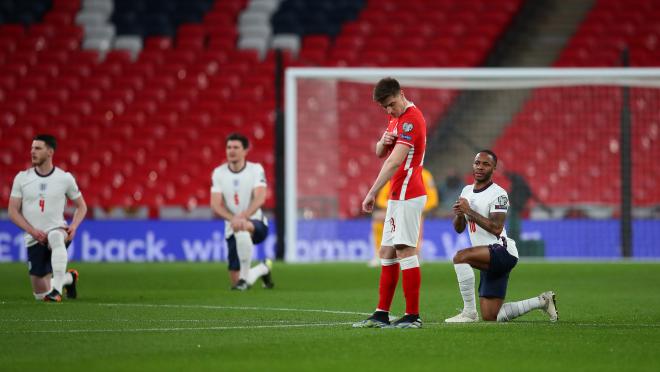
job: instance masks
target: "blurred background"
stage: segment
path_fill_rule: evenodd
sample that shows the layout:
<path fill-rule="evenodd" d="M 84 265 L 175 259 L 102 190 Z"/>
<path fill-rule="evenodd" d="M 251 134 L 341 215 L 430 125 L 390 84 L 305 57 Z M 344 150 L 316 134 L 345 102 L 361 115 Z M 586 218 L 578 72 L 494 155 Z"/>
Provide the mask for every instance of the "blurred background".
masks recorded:
<path fill-rule="evenodd" d="M 268 179 L 267 213 L 271 216 L 271 235 L 256 255 L 283 258 L 290 249 L 300 261 L 368 260 L 373 256 L 370 217 L 360 213 L 360 203 L 382 164 L 371 153 L 386 124 L 382 110 L 370 100 L 373 82 L 301 80 L 298 84 L 298 137 L 293 142 L 284 138 L 284 72 L 291 67 L 459 68 L 546 67 L 646 68 L 660 66 L 660 1 L 654 0 L 331 0 L 1 0 L 0 11 L 0 261 L 24 261 L 19 232 L 7 218 L 6 206 L 15 174 L 30 166 L 29 150 L 34 134 L 53 133 L 59 141 L 54 164 L 74 174 L 91 211 L 69 254 L 83 261 L 221 261 L 226 258 L 221 221 L 215 220 L 209 207 L 210 172 L 224 161 L 224 139 L 231 131 L 245 133 L 253 143 L 248 160 L 263 163 Z M 509 234 L 518 240 L 523 256 L 603 259 L 660 258 L 660 176 L 653 163 L 660 155 L 660 90 L 656 87 L 589 84 L 509 89 L 466 89 L 403 85 L 406 96 L 423 110 L 429 127 L 425 167 L 432 172 L 439 198 L 438 206 L 427 214 L 423 258 L 445 260 L 470 242 L 452 232 L 449 209 L 465 184 L 471 182 L 471 162 L 476 151 L 490 147 L 501 157 L 496 180 L 510 193 Z M 294 248 L 284 246 L 285 146 L 297 146 L 298 240 Z"/>

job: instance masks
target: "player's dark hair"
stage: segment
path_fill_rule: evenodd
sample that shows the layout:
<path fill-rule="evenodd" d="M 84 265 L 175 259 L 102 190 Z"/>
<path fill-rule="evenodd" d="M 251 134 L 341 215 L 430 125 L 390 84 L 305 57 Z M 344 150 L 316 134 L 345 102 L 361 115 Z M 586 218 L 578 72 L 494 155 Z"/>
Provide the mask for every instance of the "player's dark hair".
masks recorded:
<path fill-rule="evenodd" d="M 54 136 L 49 134 L 39 134 L 34 137 L 33 140 L 43 141 L 48 147 L 54 150 L 56 149 L 57 145 L 56 140 Z"/>
<path fill-rule="evenodd" d="M 387 77 L 380 80 L 376 85 L 373 92 L 373 100 L 377 102 L 381 103 L 390 96 L 398 96 L 401 90 L 399 82 L 395 79 L 391 77 Z"/>
<path fill-rule="evenodd" d="M 249 147 L 249 141 L 247 137 L 239 133 L 230 133 L 226 139 L 225 144 L 226 144 L 230 141 L 240 141 L 244 149 L 248 149 Z"/>
<path fill-rule="evenodd" d="M 478 152 L 481 153 L 486 153 L 490 155 L 493 159 L 495 163 L 494 165 L 497 165 L 498 159 L 497 155 L 491 150 L 489 149 L 485 149 Z"/>

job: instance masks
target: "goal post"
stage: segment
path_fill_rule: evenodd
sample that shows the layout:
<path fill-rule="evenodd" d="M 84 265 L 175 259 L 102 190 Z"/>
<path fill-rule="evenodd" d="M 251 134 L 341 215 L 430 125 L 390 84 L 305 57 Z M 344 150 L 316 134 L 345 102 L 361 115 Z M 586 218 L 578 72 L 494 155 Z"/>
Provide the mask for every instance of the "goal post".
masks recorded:
<path fill-rule="evenodd" d="M 364 221 L 368 216 L 359 213 L 359 205 L 383 162 L 373 155 L 373 146 L 385 126 L 385 115 L 371 99 L 371 89 L 380 78 L 390 76 L 399 80 L 407 98 L 417 104 L 425 115 L 429 129 L 425 166 L 444 176 L 455 166 L 463 177 L 469 171 L 469 159 L 451 157 L 482 147 L 499 149 L 506 170 L 523 176 L 532 184 L 535 198 L 531 203 L 530 219 L 559 220 L 576 216 L 625 221 L 626 209 L 643 218 L 652 218 L 660 202 L 655 186 L 660 187 L 660 179 L 646 156 L 660 156 L 658 133 L 660 110 L 660 68 L 473 68 L 463 69 L 395 68 L 287 68 L 285 78 L 285 257 L 288 262 L 361 259 L 366 255 L 364 243 L 355 243 L 371 234 Z M 613 185 L 600 185 L 596 194 L 590 195 L 582 189 L 589 187 L 589 178 L 598 184 L 612 179 Z M 362 219 L 363 237 L 342 222 Z M 589 166 L 586 160 L 609 162 L 616 158 L 617 164 Z M 646 171 L 651 171 L 647 179 L 636 179 Z M 629 227 L 618 224 L 623 237 Z M 310 243 L 317 235 L 324 241 Z M 615 242 L 617 248 L 631 242 Z M 489 132 L 483 138 L 472 134 Z M 345 253 L 352 250 L 359 252 L 357 256 Z M 531 141 L 538 141 L 538 146 L 529 145 Z M 544 159 L 554 154 L 557 159 Z"/>

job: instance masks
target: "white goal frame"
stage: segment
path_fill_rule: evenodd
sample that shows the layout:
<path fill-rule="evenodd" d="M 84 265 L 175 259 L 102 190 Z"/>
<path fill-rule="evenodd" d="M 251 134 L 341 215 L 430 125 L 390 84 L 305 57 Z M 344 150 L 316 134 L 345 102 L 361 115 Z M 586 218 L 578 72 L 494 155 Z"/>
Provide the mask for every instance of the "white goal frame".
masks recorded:
<path fill-rule="evenodd" d="M 660 87 L 660 68 L 437 68 L 288 68 L 285 73 L 285 241 L 285 258 L 287 262 L 296 262 L 297 228 L 297 125 L 297 80 L 301 78 L 328 79 L 337 79 L 374 84 L 381 78 L 388 76 L 396 77 L 403 86 L 456 89 L 512 89 L 561 86 L 595 85 L 649 87 Z"/>

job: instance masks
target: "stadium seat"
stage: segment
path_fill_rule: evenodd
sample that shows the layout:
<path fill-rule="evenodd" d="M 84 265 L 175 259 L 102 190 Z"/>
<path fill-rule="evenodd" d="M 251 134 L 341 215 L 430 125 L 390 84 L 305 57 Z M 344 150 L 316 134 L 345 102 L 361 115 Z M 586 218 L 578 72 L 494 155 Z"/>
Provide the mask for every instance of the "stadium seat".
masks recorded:
<path fill-rule="evenodd" d="M 90 202 L 110 206 L 114 203 L 206 203 L 208 198 L 208 170 L 192 169 L 182 153 L 194 152 L 193 158 L 217 161 L 217 153 L 222 151 L 222 138 L 233 130 L 245 130 L 260 149 L 251 156 L 264 163 L 269 179 L 273 174 L 274 119 L 275 95 L 272 82 L 275 75 L 274 48 L 282 48 L 285 65 L 334 66 L 386 65 L 406 67 L 444 65 L 475 66 L 482 60 L 519 6 L 520 0 L 507 0 L 492 6 L 484 2 L 462 6 L 460 15 L 447 16 L 460 1 L 448 0 L 437 2 L 392 0 L 384 1 L 320 1 L 234 0 L 209 1 L 86 0 L 53 2 L 53 7 L 39 7 L 20 24 L 0 26 L 0 121 L 3 130 L 14 123 L 33 122 L 31 130 L 43 127 L 43 117 L 29 115 L 36 100 L 42 116 L 74 125 L 76 136 L 97 142 L 107 134 L 109 143 L 101 153 L 133 165 L 130 170 L 119 167 L 107 180 L 97 169 L 104 159 L 88 160 L 90 148 L 81 148 L 77 153 L 79 165 L 68 154 L 66 164 L 77 172 L 87 185 L 108 182 L 90 193 Z M 176 179 L 162 191 L 145 196 L 144 191 L 156 187 L 152 181 L 132 177 L 151 173 L 147 164 L 154 164 L 161 155 L 173 169 L 191 169 L 191 174 L 184 191 L 191 194 L 176 201 L 172 192 Z M 364 191 L 366 175 L 377 171 L 376 166 L 343 147 L 341 153 L 354 159 L 350 172 L 356 173 L 355 188 L 346 179 L 341 189 L 349 195 L 339 202 L 341 215 L 354 216 L 356 193 Z M 450 91 L 441 95 L 424 89 L 413 92 L 418 104 L 428 107 L 429 123 L 436 123 L 455 97 Z M 357 129 L 367 138 L 381 129 L 372 125 L 374 117 L 382 117 L 376 106 L 367 110 L 345 110 Z M 344 108 L 353 108 L 368 94 L 347 83 L 340 104 Z M 382 52 L 403 41 L 415 34 L 411 45 L 425 53 L 402 53 L 395 57 Z M 385 39 L 378 33 L 389 25 L 395 13 L 399 21 L 392 30 L 394 40 Z M 178 153 L 158 153 L 156 143 L 161 140 L 177 149 Z M 120 155 L 135 148 L 140 150 L 135 161 L 127 161 Z M 0 149 L 0 159 L 17 157 L 10 150 Z M 322 179 L 318 183 L 340 187 L 338 181 Z M 221 106 L 230 101 L 233 113 L 228 116 Z M 58 126 L 57 131 L 70 138 L 72 130 Z M 426 14 L 420 14 L 420 9 L 432 9 Z M 274 200 L 270 196 L 267 203 L 272 208 Z M 166 177 L 158 169 L 155 176 Z M 199 143 L 199 151 L 190 144 Z M 365 142 L 355 146 L 371 146 Z M 32 133 L 24 131 L 21 138 Z"/>

